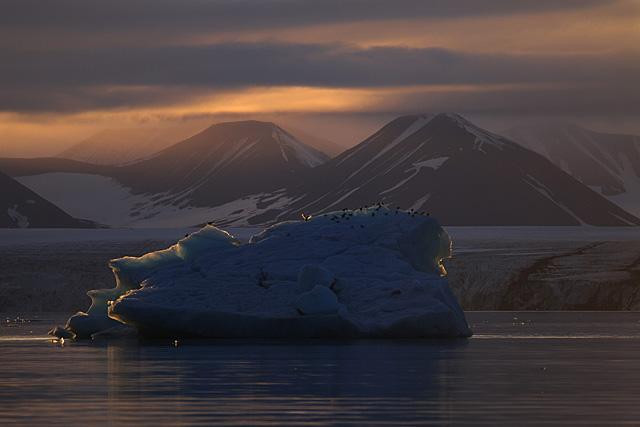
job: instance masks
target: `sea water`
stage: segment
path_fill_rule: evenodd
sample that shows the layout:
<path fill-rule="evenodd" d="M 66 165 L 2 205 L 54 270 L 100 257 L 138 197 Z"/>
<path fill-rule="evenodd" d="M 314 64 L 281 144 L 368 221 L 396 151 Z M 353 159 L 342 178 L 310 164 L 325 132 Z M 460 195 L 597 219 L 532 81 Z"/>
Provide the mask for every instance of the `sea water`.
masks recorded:
<path fill-rule="evenodd" d="M 81 425 L 112 424 L 210 425 L 214 423 L 252 425 L 288 425 L 351 424 L 358 425 L 479 423 L 484 424 L 571 423 L 601 425 L 640 423 L 640 363 L 640 312 L 474 312 L 466 314 L 476 334 L 469 340 L 287 341 L 227 340 L 191 341 L 149 341 L 53 342 L 44 335 L 49 327 L 60 322 L 65 315 L 4 315 L 0 329 L 0 423 Z"/>

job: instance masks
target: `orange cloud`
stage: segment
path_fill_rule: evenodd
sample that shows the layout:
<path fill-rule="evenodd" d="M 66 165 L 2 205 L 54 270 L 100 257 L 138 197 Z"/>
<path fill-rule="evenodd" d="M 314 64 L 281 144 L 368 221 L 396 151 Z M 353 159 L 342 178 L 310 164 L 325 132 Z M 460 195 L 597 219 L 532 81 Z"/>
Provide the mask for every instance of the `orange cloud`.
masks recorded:
<path fill-rule="evenodd" d="M 199 44 L 227 42 L 255 42 L 264 41 L 304 43 L 350 43 L 364 48 L 378 46 L 434 47 L 477 52 L 521 53 L 526 52 L 549 53 L 570 52 L 579 53 L 636 50 L 640 39 L 640 2 L 626 1 L 614 3 L 603 2 L 601 6 L 587 9 L 506 15 L 476 16 L 437 20 L 429 19 L 401 19 L 336 23 L 264 30 L 193 35 L 189 42 Z"/>

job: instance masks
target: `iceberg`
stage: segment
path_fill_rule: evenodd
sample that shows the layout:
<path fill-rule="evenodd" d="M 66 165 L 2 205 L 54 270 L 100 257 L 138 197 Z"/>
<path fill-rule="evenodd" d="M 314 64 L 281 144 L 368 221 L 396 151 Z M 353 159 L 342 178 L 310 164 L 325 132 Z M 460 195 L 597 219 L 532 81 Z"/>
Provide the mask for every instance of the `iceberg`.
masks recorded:
<path fill-rule="evenodd" d="M 169 248 L 137 257 L 127 257 L 111 260 L 110 266 L 115 276 L 116 288 L 90 291 L 92 303 L 87 312 L 74 315 L 64 328 L 55 329 L 59 334 L 73 334 L 78 338 L 100 336 L 101 332 L 117 330 L 119 325 L 146 337 L 186 338 L 191 337 L 216 338 L 402 338 L 469 337 L 471 333 L 463 312 L 449 287 L 442 261 L 451 255 L 451 239 L 435 218 L 417 212 L 394 209 L 379 204 L 370 207 L 332 212 L 299 221 L 288 221 L 271 226 L 244 243 L 219 228 L 209 225 L 185 237 Z"/>

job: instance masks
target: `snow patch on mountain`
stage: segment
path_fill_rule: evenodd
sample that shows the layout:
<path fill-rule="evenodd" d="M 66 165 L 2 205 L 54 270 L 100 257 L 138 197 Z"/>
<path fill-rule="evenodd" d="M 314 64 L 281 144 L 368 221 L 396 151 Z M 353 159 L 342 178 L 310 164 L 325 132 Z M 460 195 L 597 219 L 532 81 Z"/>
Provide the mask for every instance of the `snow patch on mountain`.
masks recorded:
<path fill-rule="evenodd" d="M 416 176 L 422 168 L 428 168 L 436 170 L 450 158 L 448 157 L 440 157 L 431 159 L 414 163 L 412 167 L 404 171 L 406 172 L 410 172 L 410 175 L 397 183 L 397 184 L 390 188 L 381 192 L 380 194 L 383 195 L 391 192 L 401 187 Z"/>
<path fill-rule="evenodd" d="M 427 194 L 417 199 L 409 208 L 410 212 L 411 210 L 416 211 L 420 211 L 424 206 L 426 202 L 430 199 L 431 195 L 432 194 Z"/>
<path fill-rule="evenodd" d="M 354 193 L 360 189 L 361 188 L 357 187 L 347 192 L 340 197 L 335 201 L 328 205 L 325 209 L 326 210 L 330 209 L 335 207 L 345 200 Z"/>
<path fill-rule="evenodd" d="M 294 152 L 296 157 L 299 162 L 309 167 L 315 167 L 325 162 L 328 158 L 327 156 L 313 148 L 304 144 L 303 144 L 290 134 L 278 126 L 274 125 L 273 127 L 272 136 L 278 143 L 280 147 L 282 155 L 286 162 L 290 162 L 285 148 L 288 147 Z"/>
<path fill-rule="evenodd" d="M 19 182 L 47 198 L 73 216 L 92 219 L 102 224 L 119 227 L 188 227 L 212 221 L 217 224 L 239 226 L 248 225 L 247 220 L 268 210 L 281 208 L 291 201 L 282 189 L 269 193 L 262 193 L 246 196 L 230 202 L 211 207 L 194 207 L 187 204 L 175 205 L 176 195 L 167 193 L 151 195 L 132 194 L 130 190 L 111 178 L 88 174 L 62 173 L 48 173 L 17 178 Z"/>
<path fill-rule="evenodd" d="M 627 135 L 596 132 L 570 123 L 544 122 L 518 126 L 506 131 L 507 135 L 520 144 L 544 156 L 563 170 L 613 202 L 635 215 L 640 215 L 640 137 Z"/>
<path fill-rule="evenodd" d="M 243 137 L 245 138 L 240 138 L 234 141 L 230 148 L 216 161 L 211 165 L 209 175 L 211 175 L 218 170 L 240 158 L 255 145 L 260 142 L 260 138 L 249 141 L 249 138 Z M 201 164 L 204 164 L 209 160 L 204 158 L 203 159 Z M 193 168 L 197 169 L 200 165 Z"/>
<path fill-rule="evenodd" d="M 349 180 L 365 169 L 376 160 L 391 150 L 404 140 L 420 130 L 432 120 L 434 116 L 430 115 L 426 115 L 422 116 L 418 116 L 402 133 L 389 143 L 373 157 L 372 157 L 359 168 L 348 176 L 345 181 Z M 339 161 L 338 165 L 357 152 L 355 151 Z M 365 141 L 360 149 L 363 149 L 367 147 L 368 143 Z"/>
<path fill-rule="evenodd" d="M 640 216 L 640 178 L 636 174 L 631 163 L 628 158 L 621 159 L 622 164 L 620 176 L 623 182 L 624 182 L 625 192 L 620 194 L 605 196 L 610 200 L 620 206 L 621 206 L 629 212 L 637 216 Z"/>
<path fill-rule="evenodd" d="M 474 144 L 474 149 L 485 152 L 483 146 L 487 144 L 499 149 L 504 147 L 503 137 L 488 131 L 475 125 L 460 115 L 455 113 L 445 113 L 445 116 L 451 119 L 459 126 L 476 137 Z"/>
<path fill-rule="evenodd" d="M 448 156 L 443 156 L 445 157 L 439 157 L 419 162 L 414 163 L 414 168 L 420 169 L 424 167 L 427 167 L 432 169 L 435 170 L 439 169 L 449 158 Z"/>
<path fill-rule="evenodd" d="M 583 220 L 572 211 L 554 197 L 552 190 L 550 189 L 531 175 L 527 174 L 525 180 L 525 182 L 537 191 L 542 195 L 553 202 L 557 206 L 564 211 L 569 214 L 581 225 L 587 225 Z"/>
<path fill-rule="evenodd" d="M 178 207 L 170 205 L 162 205 L 145 210 L 145 218 L 132 222 L 130 226 L 141 227 L 180 227 L 198 225 L 210 222 L 219 226 L 250 226 L 249 220 L 254 217 L 273 209 L 281 209 L 292 200 L 280 190 L 273 193 L 262 193 L 245 196 L 233 201 L 212 207 Z"/>
<path fill-rule="evenodd" d="M 28 217 L 22 214 L 18 210 L 18 205 L 13 205 L 15 206 L 7 208 L 7 214 L 14 222 L 17 227 L 21 228 L 25 228 L 29 227 L 29 222 Z"/>
<path fill-rule="evenodd" d="M 148 196 L 134 195 L 112 178 L 98 175 L 69 173 L 47 173 L 38 175 L 17 177 L 17 181 L 49 200 L 74 217 L 83 218 L 90 218 L 98 223 L 114 226 L 124 226 L 129 225 L 136 219 L 130 215 L 134 207 L 148 204 L 150 200 Z"/>

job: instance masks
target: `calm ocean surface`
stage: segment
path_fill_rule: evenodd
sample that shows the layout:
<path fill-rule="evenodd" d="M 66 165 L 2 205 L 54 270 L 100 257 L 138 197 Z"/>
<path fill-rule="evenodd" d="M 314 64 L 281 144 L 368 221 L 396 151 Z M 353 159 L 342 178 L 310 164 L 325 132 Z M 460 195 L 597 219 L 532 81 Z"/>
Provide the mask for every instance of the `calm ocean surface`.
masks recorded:
<path fill-rule="evenodd" d="M 31 425 L 160 424 L 198 425 L 223 424 L 257 425 L 388 424 L 515 424 L 568 423 L 602 425 L 640 423 L 640 313 L 548 312 L 479 312 L 467 314 L 476 335 L 469 340 L 437 341 L 225 341 L 145 342 L 53 343 L 45 337 L 46 330 L 64 319 L 51 315 L 27 316 L 3 316 L 0 331 L 0 426 L 14 423 Z"/>

